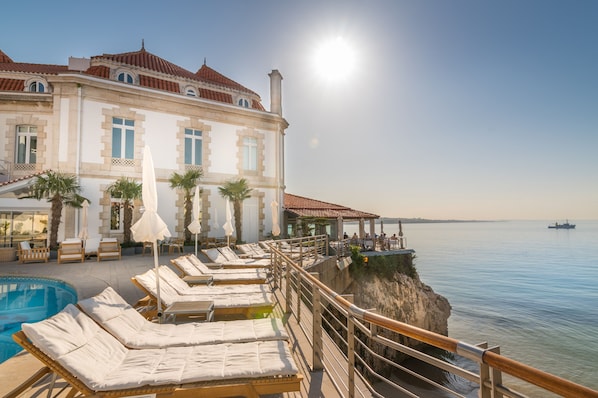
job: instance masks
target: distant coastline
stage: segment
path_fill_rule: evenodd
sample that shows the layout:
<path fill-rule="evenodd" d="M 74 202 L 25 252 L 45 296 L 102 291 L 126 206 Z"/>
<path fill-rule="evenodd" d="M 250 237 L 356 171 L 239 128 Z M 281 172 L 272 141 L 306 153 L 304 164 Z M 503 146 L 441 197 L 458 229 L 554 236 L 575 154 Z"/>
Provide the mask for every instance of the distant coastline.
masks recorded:
<path fill-rule="evenodd" d="M 464 220 L 448 219 L 444 220 L 440 219 L 435 219 L 413 218 L 399 218 L 381 217 L 375 221 L 378 223 L 383 222 L 386 224 L 396 224 L 400 220 L 402 224 L 412 224 L 435 223 L 461 223 L 484 222 L 494 222 L 496 221 L 480 220 Z M 359 223 L 356 221 L 344 221 L 348 224 L 355 223 Z"/>

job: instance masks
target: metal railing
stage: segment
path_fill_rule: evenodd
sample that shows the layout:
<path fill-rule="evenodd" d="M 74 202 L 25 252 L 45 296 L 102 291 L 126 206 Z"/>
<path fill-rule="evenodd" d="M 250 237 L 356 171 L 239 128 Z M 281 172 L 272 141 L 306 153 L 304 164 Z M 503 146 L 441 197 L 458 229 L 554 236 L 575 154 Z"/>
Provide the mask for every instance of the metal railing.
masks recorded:
<path fill-rule="evenodd" d="M 351 303 L 350 298 L 336 293 L 303 268 L 304 264 L 313 262 L 314 258 L 323 259 L 325 236 L 269 242 L 272 255 L 274 282 L 284 296 L 285 311 L 294 317 L 311 345 L 313 370 L 325 369 L 341 395 L 349 397 L 362 396 L 403 396 L 410 397 L 431 396 L 463 397 L 477 389 L 479 398 L 502 397 L 526 397 L 519 390 L 525 389 L 527 395 L 546 397 L 552 393 L 566 397 L 598 397 L 597 391 L 534 368 L 501 355 L 498 347 L 489 347 L 485 344 L 473 345 L 388 318 L 373 311 L 360 308 Z M 405 365 L 405 359 L 419 362 L 440 372 L 421 371 Z M 417 345 L 435 348 L 438 354 L 430 355 L 429 350 L 410 348 Z M 294 247 L 291 251 L 287 245 Z"/>

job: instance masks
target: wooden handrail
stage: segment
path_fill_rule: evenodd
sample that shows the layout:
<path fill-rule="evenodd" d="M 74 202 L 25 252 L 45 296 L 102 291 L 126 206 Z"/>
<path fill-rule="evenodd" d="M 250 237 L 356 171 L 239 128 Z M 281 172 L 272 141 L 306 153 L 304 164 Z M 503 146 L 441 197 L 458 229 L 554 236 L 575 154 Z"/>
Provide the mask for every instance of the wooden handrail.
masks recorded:
<path fill-rule="evenodd" d="M 449 337 L 410 325 L 358 307 L 350 302 L 300 267 L 289 257 L 272 245 L 271 249 L 306 280 L 319 289 L 343 308 L 349 314 L 357 318 L 406 336 L 455 354 L 467 357 L 481 364 L 485 364 L 500 371 L 549 391 L 566 397 L 593 398 L 598 398 L 598 391 L 535 368 L 486 349 L 470 345 Z"/>

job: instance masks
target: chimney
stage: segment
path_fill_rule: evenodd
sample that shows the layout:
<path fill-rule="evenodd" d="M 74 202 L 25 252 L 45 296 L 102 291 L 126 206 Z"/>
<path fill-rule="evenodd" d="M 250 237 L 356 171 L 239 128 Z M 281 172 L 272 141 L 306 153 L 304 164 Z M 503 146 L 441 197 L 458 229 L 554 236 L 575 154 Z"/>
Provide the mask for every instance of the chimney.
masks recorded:
<path fill-rule="evenodd" d="M 90 68 L 90 60 L 89 58 L 85 58 L 69 57 L 68 70 L 77 71 L 84 71 Z"/>
<path fill-rule="evenodd" d="M 271 102 L 270 107 L 270 112 L 282 116 L 282 103 L 281 86 L 282 76 L 278 70 L 275 69 L 269 74 L 270 78 L 270 98 Z"/>

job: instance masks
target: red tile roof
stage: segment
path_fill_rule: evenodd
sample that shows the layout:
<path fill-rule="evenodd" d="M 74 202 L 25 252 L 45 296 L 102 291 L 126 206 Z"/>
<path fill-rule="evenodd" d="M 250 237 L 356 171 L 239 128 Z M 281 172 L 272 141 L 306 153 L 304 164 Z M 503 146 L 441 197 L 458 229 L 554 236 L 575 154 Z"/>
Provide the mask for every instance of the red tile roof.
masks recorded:
<path fill-rule="evenodd" d="M 33 178 L 47 173 L 52 170 L 48 169 L 43 171 L 38 172 L 11 180 L 3 182 L 0 182 L 0 187 L 4 187 L 15 183 Z"/>
<path fill-rule="evenodd" d="M 256 93 L 250 90 L 238 83 L 226 77 L 213 69 L 209 67 L 204 63 L 201 68 L 197 71 L 195 75 L 201 79 L 211 83 L 234 89 L 239 91 L 243 91 L 254 95 L 258 95 Z"/>
<path fill-rule="evenodd" d="M 91 57 L 92 63 L 96 60 L 106 59 L 112 61 L 142 68 L 170 75 L 191 79 L 195 79 L 195 75 L 191 72 L 187 70 L 148 52 L 143 48 L 139 51 L 117 54 L 105 54 Z"/>
<path fill-rule="evenodd" d="M 68 71 L 68 67 L 61 65 L 38 64 L 22 63 L 8 62 L 6 63 L 0 63 L 0 71 L 15 72 L 20 72 L 42 74 L 50 74 L 54 75 Z"/>
<path fill-rule="evenodd" d="M 172 76 L 210 84 L 214 86 L 246 93 L 252 96 L 257 96 L 258 99 L 251 99 L 251 105 L 253 109 L 265 111 L 257 94 L 251 90 L 228 78 L 204 64 L 195 74 L 147 51 L 143 47 L 138 51 L 116 54 L 104 54 L 91 57 L 92 66 L 83 73 L 106 79 L 110 78 L 110 67 L 106 65 L 96 65 L 103 60 L 134 66 L 144 69 Z M 69 72 L 68 66 L 24 63 L 16 63 L 0 50 L 0 71 L 33 73 L 40 74 L 55 74 Z M 146 87 L 177 93 L 181 93 L 179 83 L 140 74 L 140 85 Z M 200 97 L 215 101 L 233 104 L 233 94 L 200 87 Z M 20 90 L 15 90 L 14 82 L 4 82 L 2 87 L 14 87 L 12 88 L 0 88 L 5 91 L 24 91 L 24 83 Z"/>
<path fill-rule="evenodd" d="M 25 81 L 23 80 L 18 79 L 0 78 L 0 91 L 24 91 L 25 83 Z"/>
<path fill-rule="evenodd" d="M 9 63 L 13 62 L 12 59 L 1 50 L 0 51 L 0 63 Z"/>
<path fill-rule="evenodd" d="M 344 219 L 356 219 L 365 218 L 363 219 L 379 218 L 379 216 L 374 214 L 355 210 L 345 206 L 325 202 L 286 193 L 284 194 L 284 209 L 298 216 L 303 217 L 336 218 L 341 217 Z"/>
<path fill-rule="evenodd" d="M 92 66 L 85 71 L 86 74 L 108 79 L 110 76 L 110 68 L 106 66 L 100 65 L 96 66 Z"/>
<path fill-rule="evenodd" d="M 232 103 L 232 98 L 231 94 L 221 92 L 202 88 L 199 88 L 199 93 L 201 98 L 205 98 L 210 100 L 228 103 Z"/>
<path fill-rule="evenodd" d="M 177 93 L 181 92 L 179 84 L 176 82 L 161 79 L 145 75 L 139 75 L 139 82 L 140 86 L 152 88 Z"/>

